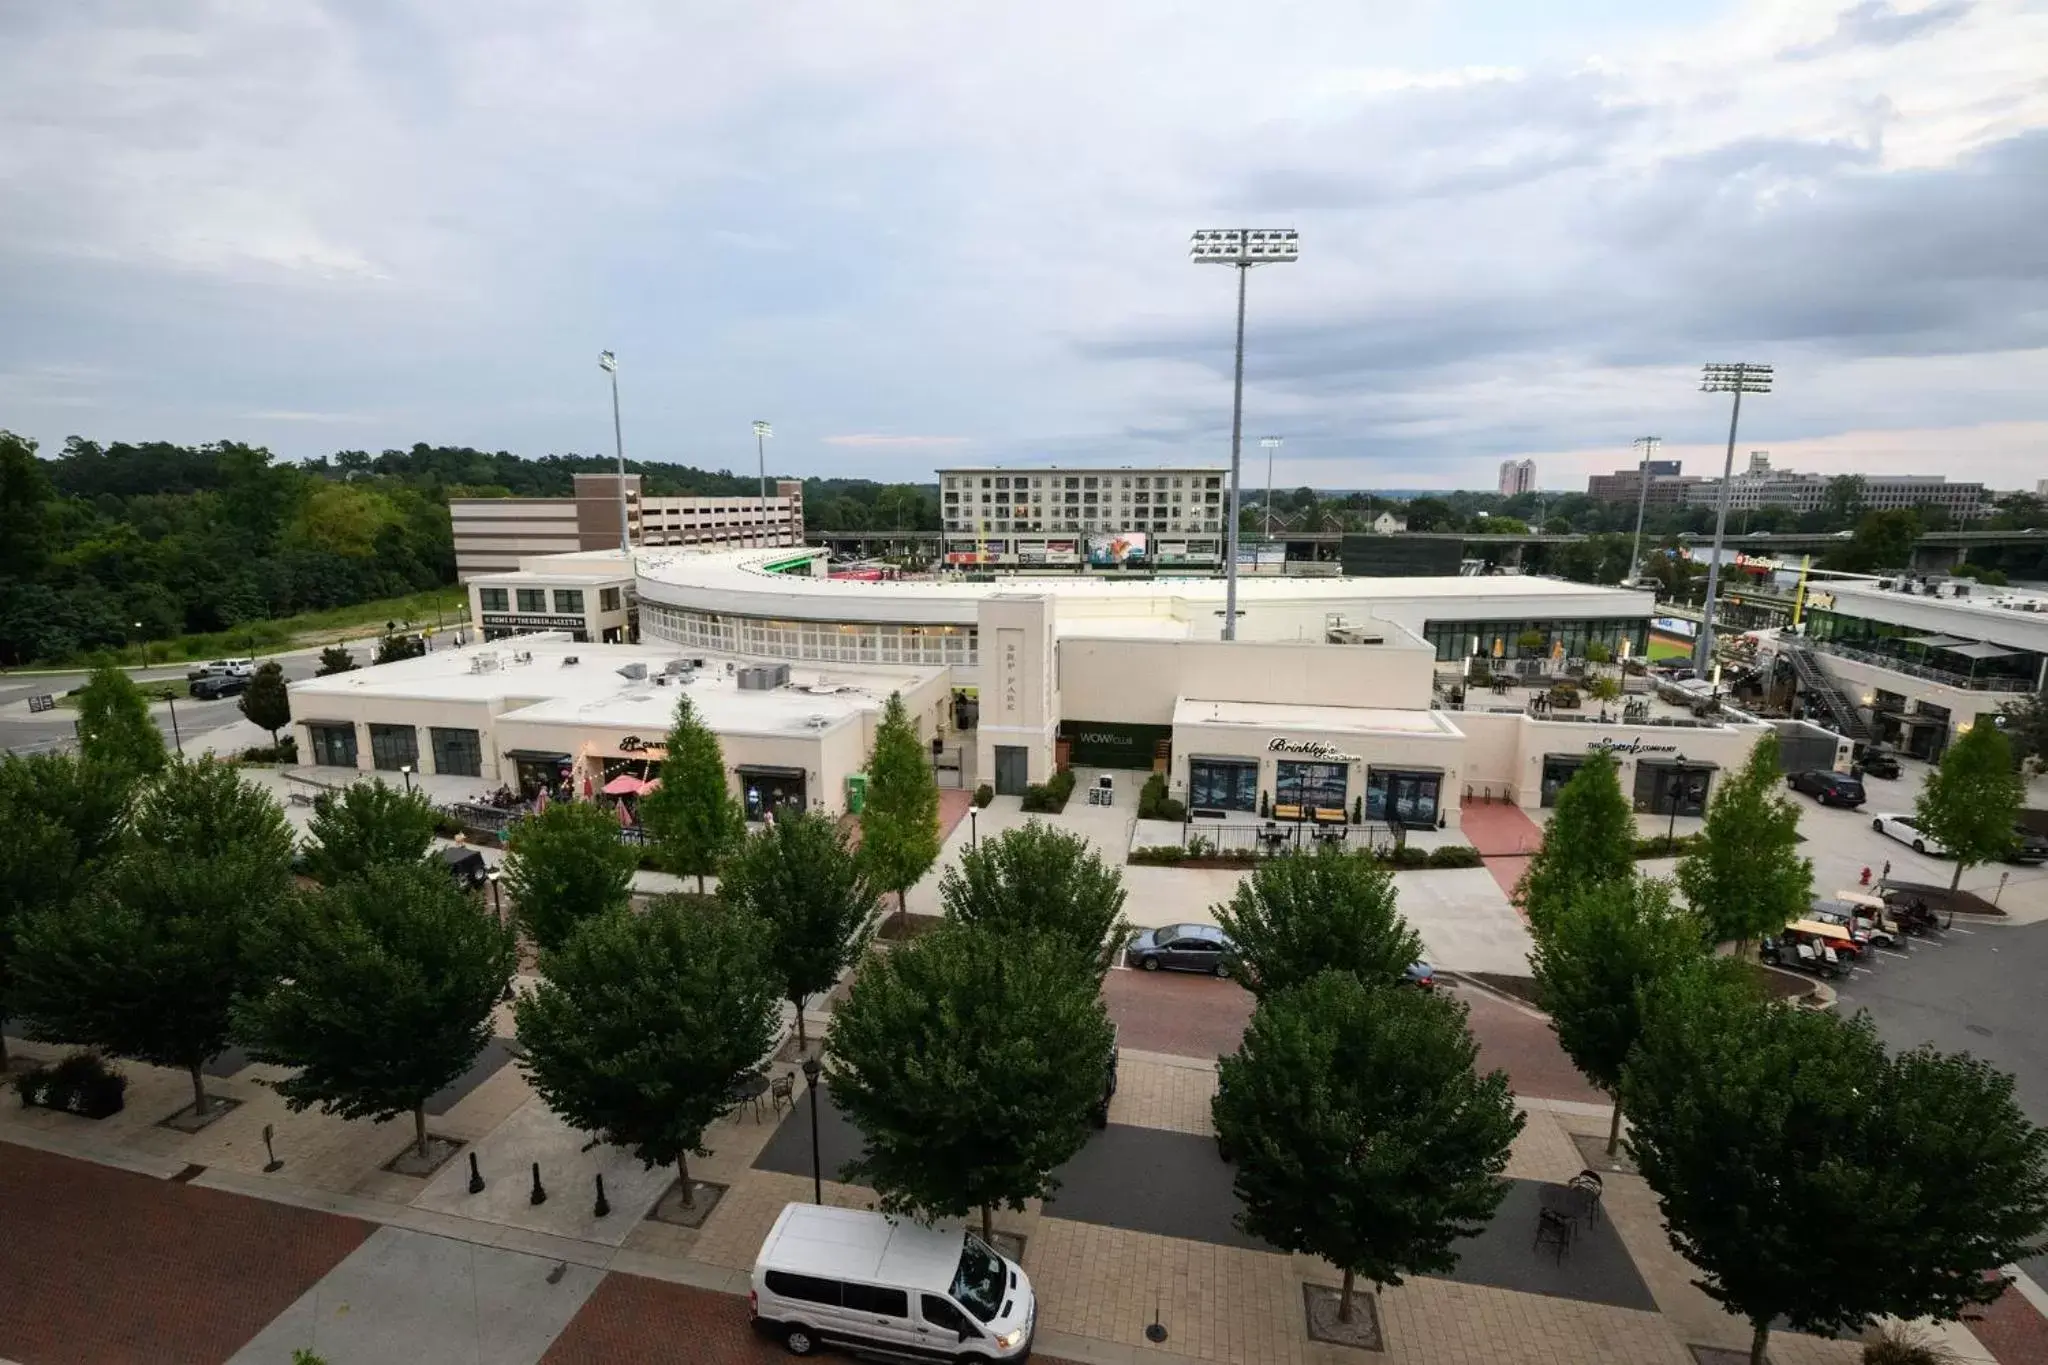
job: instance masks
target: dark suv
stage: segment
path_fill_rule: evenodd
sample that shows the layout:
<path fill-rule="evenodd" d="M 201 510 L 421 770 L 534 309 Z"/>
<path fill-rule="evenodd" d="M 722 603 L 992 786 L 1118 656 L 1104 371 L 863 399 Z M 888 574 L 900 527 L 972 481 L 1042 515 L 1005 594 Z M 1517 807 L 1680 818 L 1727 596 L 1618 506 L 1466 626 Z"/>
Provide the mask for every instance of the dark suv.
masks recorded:
<path fill-rule="evenodd" d="M 1856 778 L 1830 770 L 1810 770 L 1793 774 L 1787 781 L 1792 790 L 1813 795 L 1819 804 L 1826 806 L 1858 807 L 1865 802 L 1866 796 L 1862 783 Z"/>
<path fill-rule="evenodd" d="M 1888 780 L 1898 779 L 1902 773 L 1896 752 L 1883 745 L 1873 744 L 1864 748 L 1856 757 L 1855 766 L 1865 775 Z"/>
<path fill-rule="evenodd" d="M 249 678 L 230 675 L 211 675 L 192 681 L 189 685 L 189 693 L 193 698 L 205 700 L 224 698 L 246 692 L 249 685 Z"/>

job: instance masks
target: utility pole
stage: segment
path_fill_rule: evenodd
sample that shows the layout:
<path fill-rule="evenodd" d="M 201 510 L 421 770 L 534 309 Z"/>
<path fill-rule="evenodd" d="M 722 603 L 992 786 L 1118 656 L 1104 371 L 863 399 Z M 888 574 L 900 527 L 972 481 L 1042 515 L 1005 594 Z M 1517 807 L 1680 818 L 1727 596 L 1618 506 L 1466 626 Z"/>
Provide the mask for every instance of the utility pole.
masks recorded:
<path fill-rule="evenodd" d="M 1744 393 L 1771 393 L 1775 373 L 1771 365 L 1744 362 L 1704 365 L 1701 387 L 1702 392 L 1728 392 L 1733 394 L 1730 426 L 1703 611 L 1702 626 L 1695 652 L 1695 670 L 1704 677 L 1712 666 L 1718 583 L 1732 489 L 1732 463 L 1739 424 L 1741 398 Z"/>
<path fill-rule="evenodd" d="M 609 375 L 614 419 L 615 449 L 622 555 L 626 558 L 628 569 L 632 563 L 623 453 L 616 360 L 613 352 L 606 350 L 600 353 L 599 367 Z"/>

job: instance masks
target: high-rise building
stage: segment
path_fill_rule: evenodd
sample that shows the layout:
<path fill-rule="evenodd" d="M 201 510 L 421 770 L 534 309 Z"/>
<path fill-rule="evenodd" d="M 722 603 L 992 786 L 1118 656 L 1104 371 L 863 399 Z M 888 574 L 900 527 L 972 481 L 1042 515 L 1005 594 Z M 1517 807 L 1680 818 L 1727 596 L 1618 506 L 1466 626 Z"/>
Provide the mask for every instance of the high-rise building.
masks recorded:
<path fill-rule="evenodd" d="M 618 548 L 620 534 L 619 476 L 612 474 L 576 474 L 573 495 L 566 498 L 457 498 L 449 502 L 459 582 L 478 575 L 516 570 L 522 559 L 537 555 Z M 804 535 L 801 481 L 778 480 L 764 507 L 760 497 L 643 496 L 641 475 L 625 475 L 627 523 L 633 545 L 732 548 L 761 545 L 802 545 Z"/>
<path fill-rule="evenodd" d="M 1138 559 L 1157 563 L 1218 564 L 1227 527 L 1228 469 L 1216 466 L 1119 468 L 970 466 L 938 469 L 947 563 L 1077 564 L 1085 560 L 1102 568 Z"/>
<path fill-rule="evenodd" d="M 1502 462 L 1499 468 L 1498 490 L 1501 496 L 1510 497 L 1534 491 L 1536 482 L 1536 471 L 1533 459 L 1507 460 Z"/>

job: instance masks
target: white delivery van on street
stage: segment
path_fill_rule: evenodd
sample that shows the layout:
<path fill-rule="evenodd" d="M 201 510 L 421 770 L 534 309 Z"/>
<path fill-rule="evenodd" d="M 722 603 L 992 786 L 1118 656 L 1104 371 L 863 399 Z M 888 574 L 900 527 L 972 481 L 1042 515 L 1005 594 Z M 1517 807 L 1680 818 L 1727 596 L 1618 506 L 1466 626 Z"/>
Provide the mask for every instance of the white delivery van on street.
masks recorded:
<path fill-rule="evenodd" d="M 1022 1269 L 958 1225 L 931 1228 L 871 1211 L 793 1203 L 786 1205 L 763 1243 L 753 1269 L 750 1305 L 756 1329 L 783 1342 L 792 1355 L 808 1355 L 825 1345 L 908 1361 L 986 1362 L 1023 1360 L 1028 1356 L 1036 1323 L 1033 1290 Z"/>

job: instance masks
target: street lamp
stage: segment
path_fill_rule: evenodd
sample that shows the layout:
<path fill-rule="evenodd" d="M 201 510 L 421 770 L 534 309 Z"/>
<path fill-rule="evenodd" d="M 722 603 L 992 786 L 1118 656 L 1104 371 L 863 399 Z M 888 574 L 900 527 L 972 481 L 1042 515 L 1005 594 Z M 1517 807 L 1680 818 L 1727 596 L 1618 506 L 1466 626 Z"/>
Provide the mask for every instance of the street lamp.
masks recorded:
<path fill-rule="evenodd" d="M 1242 402 L 1246 276 L 1254 265 L 1292 263 L 1299 259 L 1298 234 L 1295 229 L 1211 229 L 1196 231 L 1191 238 L 1190 257 L 1195 263 L 1233 266 L 1238 270 L 1236 334 L 1229 498 L 1226 541 L 1226 600 L 1222 638 L 1234 641 L 1236 637 Z"/>
<path fill-rule="evenodd" d="M 1649 467 L 1661 442 L 1661 437 L 1655 436 L 1637 437 L 1633 443 L 1639 452 L 1639 503 L 1632 548 L 1630 576 L 1633 581 L 1641 577 L 1640 547 L 1650 475 Z"/>
<path fill-rule="evenodd" d="M 969 816 L 970 820 L 970 849 L 978 849 L 978 838 L 977 809 L 970 804 Z"/>
<path fill-rule="evenodd" d="M 1673 763 L 1675 778 L 1669 801 L 1669 817 L 1667 825 L 1667 854 L 1672 850 L 1675 838 L 1675 821 L 1679 804 L 1687 789 L 1688 768 L 1685 756 L 1681 753 L 1675 753 Z"/>
<path fill-rule="evenodd" d="M 807 1055 L 802 1065 L 803 1072 L 806 1078 L 811 1106 L 812 1151 L 814 1182 L 814 1202 L 822 1205 L 822 1180 L 819 1135 L 819 1083 L 822 1067 L 817 1055 Z"/>
<path fill-rule="evenodd" d="M 771 423 L 761 420 L 754 420 L 751 428 L 757 440 L 757 460 L 759 468 L 759 493 L 762 545 L 768 544 L 768 522 L 765 485 L 765 440 L 773 435 Z"/>
<path fill-rule="evenodd" d="M 403 764 L 400 769 L 405 781 L 406 788 L 408 795 L 412 793 L 412 781 L 413 765 L 409 764 Z"/>
<path fill-rule="evenodd" d="M 501 925 L 505 922 L 500 890 L 501 871 L 495 867 L 487 870 L 485 876 L 491 890 L 494 916 Z"/>
<path fill-rule="evenodd" d="M 614 420 L 615 449 L 622 553 L 631 567 L 631 547 L 627 506 L 619 401 L 616 358 L 613 352 L 606 350 L 600 352 L 599 367 L 609 375 Z"/>
<path fill-rule="evenodd" d="M 1261 437 L 1260 445 L 1268 451 L 1268 475 L 1264 507 L 1264 538 L 1270 542 L 1271 535 L 1273 492 L 1273 476 L 1275 453 L 1283 443 L 1283 438 L 1278 436 Z"/>
<path fill-rule="evenodd" d="M 1712 659 L 1717 591 L 1727 516 L 1732 489 L 1732 465 L 1743 393 L 1771 393 L 1774 375 L 1772 365 L 1746 362 L 1712 363 L 1703 366 L 1701 392 L 1728 392 L 1734 395 L 1724 469 L 1719 498 L 1700 637 L 1695 653 L 1695 669 L 1703 675 Z"/>

